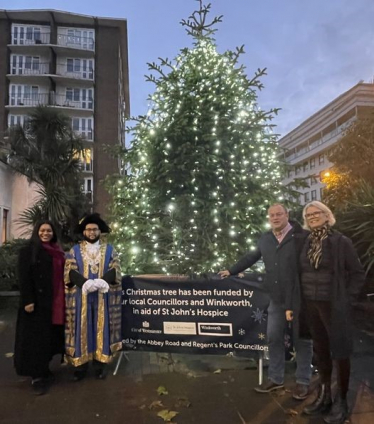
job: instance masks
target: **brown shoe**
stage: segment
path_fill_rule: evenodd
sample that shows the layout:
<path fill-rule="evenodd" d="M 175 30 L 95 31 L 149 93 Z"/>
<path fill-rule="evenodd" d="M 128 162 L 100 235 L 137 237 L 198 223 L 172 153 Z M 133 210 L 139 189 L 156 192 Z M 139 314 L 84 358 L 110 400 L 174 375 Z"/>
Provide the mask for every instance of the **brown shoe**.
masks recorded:
<path fill-rule="evenodd" d="M 262 384 L 259 386 L 254 388 L 254 390 L 258 393 L 269 393 L 276 390 L 284 388 L 284 385 L 282 384 L 277 384 L 273 382 L 270 380 L 266 381 L 268 382 Z"/>
<path fill-rule="evenodd" d="M 297 400 L 303 400 L 307 398 L 309 394 L 309 385 L 301 384 L 297 383 L 296 386 L 295 390 L 293 392 L 293 398 Z"/>

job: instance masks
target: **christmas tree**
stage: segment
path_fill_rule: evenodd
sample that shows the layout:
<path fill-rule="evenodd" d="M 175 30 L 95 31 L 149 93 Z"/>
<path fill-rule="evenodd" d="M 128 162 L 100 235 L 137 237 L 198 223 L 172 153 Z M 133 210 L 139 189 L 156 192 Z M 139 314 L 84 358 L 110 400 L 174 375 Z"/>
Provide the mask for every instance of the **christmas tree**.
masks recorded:
<path fill-rule="evenodd" d="M 193 48 L 183 48 L 174 61 L 160 59 L 160 63 L 148 64 L 151 74 L 146 78 L 155 85 L 154 94 L 150 96 L 150 107 L 147 115 L 134 118 L 134 125 L 128 129 L 133 138 L 131 147 L 123 152 L 123 162 L 129 165 L 130 173 L 109 186 L 114 199 L 112 207 L 115 242 L 126 273 L 184 273 L 215 272 L 234 262 L 245 252 L 255 247 L 259 233 L 266 229 L 266 210 L 271 203 L 282 200 L 281 167 L 277 159 L 277 143 L 269 122 L 278 110 L 262 111 L 257 104 L 257 91 L 263 88 L 260 78 L 265 74 L 265 69 L 257 71 L 251 80 L 246 76 L 244 66 L 239 66 L 239 58 L 244 52 L 244 47 L 218 54 L 214 38 L 214 26 L 222 20 L 222 15 L 207 23 L 210 5 L 205 6 L 200 2 L 200 9 L 181 23 L 193 39 Z"/>

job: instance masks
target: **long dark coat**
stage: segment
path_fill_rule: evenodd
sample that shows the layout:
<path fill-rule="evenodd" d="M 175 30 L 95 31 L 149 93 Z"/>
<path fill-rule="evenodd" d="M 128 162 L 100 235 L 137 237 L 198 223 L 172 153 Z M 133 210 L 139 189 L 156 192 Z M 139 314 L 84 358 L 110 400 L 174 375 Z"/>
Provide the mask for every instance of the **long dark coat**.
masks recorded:
<path fill-rule="evenodd" d="M 328 238 L 331 249 L 333 261 L 333 275 L 331 295 L 331 332 L 330 345 L 332 358 L 337 359 L 341 359 L 348 358 L 352 352 L 353 348 L 352 304 L 357 299 L 365 280 L 364 270 L 360 262 L 355 249 L 350 239 L 338 232 L 334 231 Z M 303 247 L 304 243 L 308 243 L 308 232 L 295 235 L 295 243 L 296 251 L 300 253 Z M 300 316 L 300 322 L 306 323 L 308 316 Z M 301 315 L 305 312 L 305 308 L 301 308 Z"/>
<path fill-rule="evenodd" d="M 53 259 L 42 247 L 37 251 L 36 260 L 32 261 L 33 251 L 31 244 L 20 250 L 18 272 L 20 287 L 20 305 L 17 319 L 14 362 L 17 374 L 25 376 L 40 377 L 48 370 L 48 364 L 54 354 L 64 352 L 64 339 L 63 326 L 52 325 L 53 276 Z M 27 313 L 24 309 L 25 305 L 35 303 L 34 313 Z"/>

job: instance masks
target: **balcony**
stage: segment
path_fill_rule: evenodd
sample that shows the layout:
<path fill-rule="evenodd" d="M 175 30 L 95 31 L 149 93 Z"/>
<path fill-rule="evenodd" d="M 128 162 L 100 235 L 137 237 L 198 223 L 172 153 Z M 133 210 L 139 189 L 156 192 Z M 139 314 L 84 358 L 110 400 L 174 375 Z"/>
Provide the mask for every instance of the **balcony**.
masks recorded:
<path fill-rule="evenodd" d="M 307 159 L 312 155 L 314 155 L 325 149 L 329 146 L 332 145 L 341 138 L 344 132 L 348 126 L 352 123 L 352 119 L 351 119 L 320 138 L 309 145 L 308 146 L 304 146 L 298 150 L 290 154 L 286 154 L 286 161 L 290 164 L 295 164 Z M 296 146 L 295 150 L 298 148 Z"/>
<path fill-rule="evenodd" d="M 69 65 L 63 64 L 59 64 L 57 70 L 56 74 L 70 78 L 77 79 L 81 79 L 94 80 L 94 70 L 91 68 L 84 67 L 83 65 L 78 67 L 76 66 L 74 67 Z"/>
<path fill-rule="evenodd" d="M 89 129 L 82 127 L 75 127 L 73 126 L 72 130 L 73 128 L 74 133 L 81 137 L 85 140 L 90 142 L 94 140 L 93 129 Z"/>
<path fill-rule="evenodd" d="M 84 193 L 86 197 L 90 204 L 91 203 L 93 202 L 93 192 L 91 191 L 83 191 L 83 193 Z"/>
<path fill-rule="evenodd" d="M 73 99 L 65 95 L 57 95 L 53 92 L 48 93 L 44 93 L 40 94 L 32 93 L 29 95 L 22 95 L 10 96 L 9 107 L 35 107 L 39 105 L 53 106 L 67 108 L 75 108 L 80 109 L 93 110 L 93 99 L 88 98 L 86 99 Z"/>
<path fill-rule="evenodd" d="M 11 46 L 19 45 L 23 46 L 50 44 L 50 32 L 43 32 L 37 31 L 31 32 L 18 30 L 11 33 Z"/>
<path fill-rule="evenodd" d="M 42 63 L 36 62 L 38 63 L 33 63 L 27 64 L 26 62 L 24 66 L 17 66 L 15 67 L 11 66 L 11 73 L 8 75 L 16 75 L 29 76 L 42 75 L 49 74 L 50 70 L 50 62 Z"/>
<path fill-rule="evenodd" d="M 57 42 L 58 46 L 66 47 L 74 49 L 93 51 L 95 50 L 95 43 L 93 38 L 92 37 L 84 36 L 76 36 L 72 35 L 58 34 L 57 37 Z"/>

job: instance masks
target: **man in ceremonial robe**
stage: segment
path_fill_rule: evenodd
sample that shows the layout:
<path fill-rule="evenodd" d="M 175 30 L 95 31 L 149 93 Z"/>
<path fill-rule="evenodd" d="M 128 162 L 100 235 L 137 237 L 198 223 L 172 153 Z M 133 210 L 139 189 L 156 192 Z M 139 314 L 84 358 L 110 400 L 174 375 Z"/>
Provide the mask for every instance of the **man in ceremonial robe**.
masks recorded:
<path fill-rule="evenodd" d="M 112 358 L 113 353 L 121 349 L 122 345 L 121 328 L 121 277 L 118 257 L 112 245 L 106 243 L 101 240 L 101 234 L 110 232 L 110 229 L 97 212 L 84 218 L 80 221 L 77 231 L 83 235 L 84 240 L 71 248 L 67 256 L 64 278 L 65 282 L 66 314 L 65 340 L 67 361 L 75 367 L 74 376 L 75 381 L 81 380 L 86 376 L 89 361 L 93 361 L 96 378 L 101 379 L 105 378 L 105 366 Z"/>

